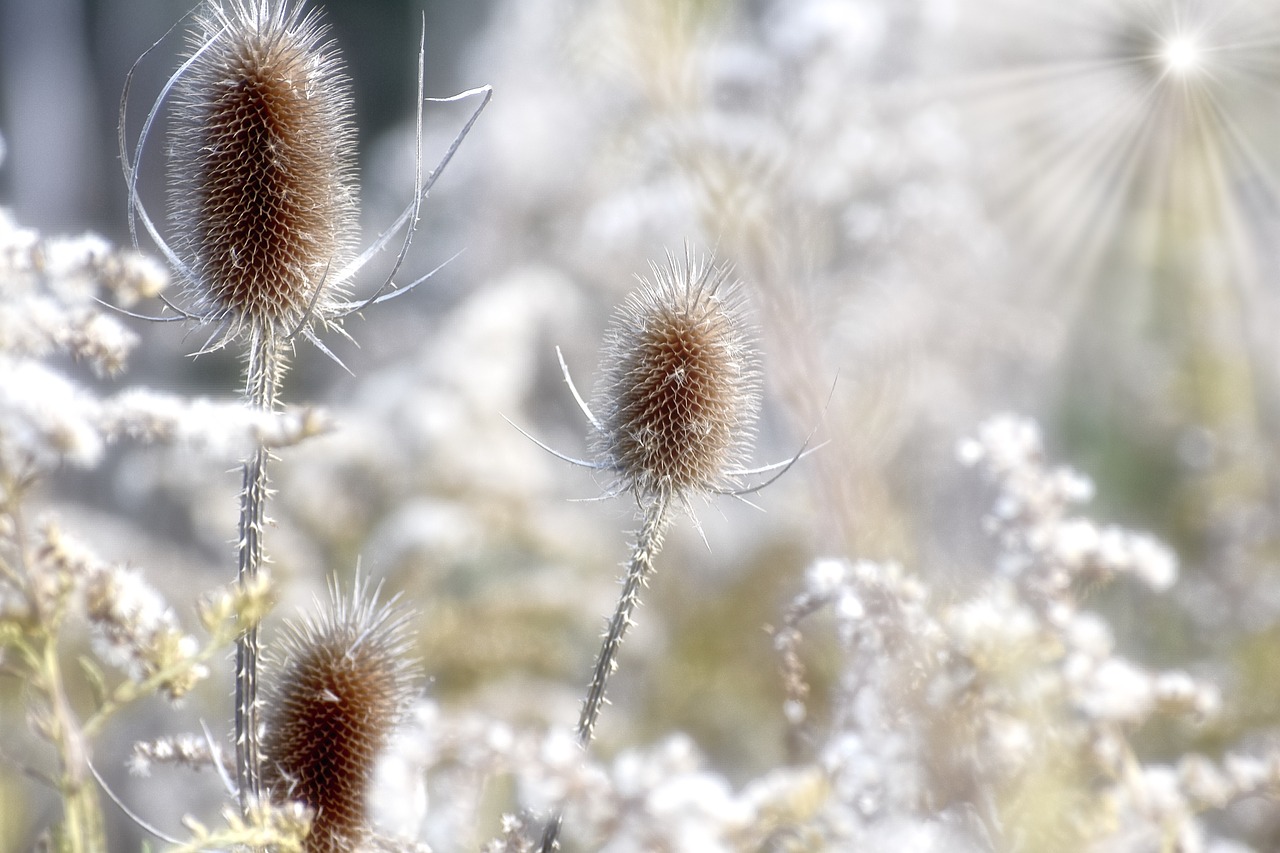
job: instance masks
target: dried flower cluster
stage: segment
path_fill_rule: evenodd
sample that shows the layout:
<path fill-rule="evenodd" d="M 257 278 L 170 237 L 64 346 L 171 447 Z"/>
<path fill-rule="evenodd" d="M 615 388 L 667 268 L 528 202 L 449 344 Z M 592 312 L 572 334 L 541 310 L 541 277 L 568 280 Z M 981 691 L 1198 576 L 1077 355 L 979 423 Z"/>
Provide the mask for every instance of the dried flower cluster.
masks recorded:
<path fill-rule="evenodd" d="M 202 9 L 191 37 L 194 62 L 180 81 L 171 162 L 172 207 L 179 230 L 177 249 L 190 271 L 188 286 L 197 313 L 226 328 L 231 337 L 247 326 L 258 336 L 269 330 L 289 334 L 310 315 L 323 318 L 329 313 L 338 272 L 347 261 L 356 227 L 356 197 L 354 187 L 354 130 L 349 85 L 337 54 L 314 12 L 304 14 L 301 4 L 263 0 L 234 0 Z"/>
<path fill-rule="evenodd" d="M 413 676 L 409 655 L 409 614 L 393 604 L 377 604 L 377 589 L 371 594 L 358 583 L 349 598 L 331 586 L 331 601 L 300 621 L 288 623 L 272 654 L 276 659 L 264 690 L 264 783 L 276 801 L 301 801 L 316 815 L 304 849 L 321 853 L 351 850 L 373 837 L 367 813 L 367 798 L 378 757 L 390 741 L 411 700 Z"/>
<path fill-rule="evenodd" d="M 619 476 L 618 491 L 631 492 L 642 502 L 679 500 L 725 488 L 732 482 L 732 472 L 740 467 L 750 445 L 759 397 L 758 365 L 745 323 L 740 286 L 732 280 L 728 265 L 696 260 L 690 249 L 682 262 L 669 254 L 665 265 L 651 264 L 651 277 L 627 298 L 606 334 L 601 376 L 595 396 L 601 424 L 593 442 L 604 463 Z"/>
<path fill-rule="evenodd" d="M 130 773 L 139 776 L 149 776 L 155 765 L 172 765 L 200 769 L 214 766 L 226 772 L 222 750 L 207 737 L 188 734 L 161 737 L 150 741 L 139 741 L 134 744 L 129 762 Z"/>
<path fill-rule="evenodd" d="M 103 376 L 121 372 L 137 337 L 94 300 L 103 297 L 125 305 L 160 292 L 167 285 L 167 276 L 154 262 L 131 250 L 117 251 L 97 236 L 47 239 L 17 225 L 0 210 L 0 277 L 5 283 L 5 299 L 0 302 L 0 467 L 12 477 L 50 471 L 64 462 L 87 468 L 99 463 L 107 446 L 120 439 L 178 442 L 207 451 L 213 457 L 232 460 L 260 441 L 277 446 L 294 443 L 325 428 L 322 416 L 309 412 L 274 415 L 249 411 L 237 404 L 188 398 L 135 388 L 105 399 L 46 361 L 67 354 Z"/>
<path fill-rule="evenodd" d="M 103 379 L 121 372 L 138 339 L 97 300 L 128 304 L 159 293 L 168 282 L 162 268 L 134 251 L 117 251 L 99 237 L 46 238 L 16 225 L 6 211 L 0 211 L 0 277 L 7 295 L 0 305 L 0 588 L 0 650 L 5 672 L 31 687 L 24 694 L 31 731 L 54 746 L 54 766 L 33 771 L 52 779 L 62 794 L 65 813 L 57 843 L 82 851 L 102 849 L 103 827 L 90 767 L 92 741 L 120 712 L 141 698 L 158 694 L 175 701 L 184 698 L 209 674 L 209 660 L 235 637 L 236 625 L 257 623 L 269 593 L 261 586 L 230 591 L 209 601 L 199 614 L 209 636 L 203 641 L 184 632 L 175 613 L 139 569 L 105 560 L 34 506 L 45 482 L 65 465 L 91 470 L 106 461 L 111 446 L 127 442 L 175 444 L 224 464 L 262 443 L 289 444 L 327 428 L 324 417 L 311 411 L 276 414 L 248 410 L 242 405 L 135 389 L 106 394 L 64 362 L 69 355 Z M 60 658 L 86 635 L 90 646 L 77 652 L 85 682 L 67 673 Z M 69 698 L 87 687 L 93 699 L 80 714 Z"/>
<path fill-rule="evenodd" d="M 158 673 L 167 674 L 159 687 L 161 691 L 173 699 L 181 698 L 196 682 L 209 674 L 203 665 L 183 665 L 194 657 L 199 647 L 196 639 L 180 632 L 172 611 L 153 588 L 148 585 L 139 572 L 116 569 L 98 571 L 89 577 L 84 590 L 86 611 L 99 658 L 123 670 L 132 680 L 141 682 Z M 167 675 L 177 671 L 179 676 Z"/>
<path fill-rule="evenodd" d="M 1177 577 L 1177 560 L 1169 549 L 1150 535 L 1131 532 L 1114 525 L 1101 527 L 1088 519 L 1066 516 L 1069 505 L 1089 500 L 1095 491 L 1090 480 L 1067 468 L 1049 470 L 1045 465 L 1038 427 L 1032 421 L 1006 416 L 989 419 L 981 427 L 978 436 L 961 444 L 958 455 L 965 465 L 978 466 L 999 489 L 999 498 L 983 523 L 987 531 L 1000 539 L 1004 557 L 1000 567 L 1003 573 L 1035 587 L 1048 600 L 1070 591 L 1071 585 L 1107 580 L 1116 574 L 1130 573 L 1157 591 L 1168 589 Z"/>

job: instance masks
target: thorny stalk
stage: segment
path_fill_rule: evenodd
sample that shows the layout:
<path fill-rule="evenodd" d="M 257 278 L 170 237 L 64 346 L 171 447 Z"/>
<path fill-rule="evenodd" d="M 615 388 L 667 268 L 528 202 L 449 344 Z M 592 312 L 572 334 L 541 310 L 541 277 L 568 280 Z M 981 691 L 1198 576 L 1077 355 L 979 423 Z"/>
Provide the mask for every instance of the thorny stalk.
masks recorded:
<path fill-rule="evenodd" d="M 254 622 L 247 626 L 237 641 L 236 666 L 235 725 L 239 795 L 242 813 L 247 815 L 261 797 L 257 680 L 259 650 L 258 625 Z M 259 445 L 244 463 L 239 525 L 237 582 L 243 589 L 257 581 L 264 560 L 262 542 L 268 487 L 267 464 L 271 454 L 267 448 Z M 270 329 L 263 329 L 255 334 L 251 343 L 245 393 L 246 403 L 254 408 L 270 412 L 276 409 L 280 379 L 283 368 L 282 343 Z"/>
<path fill-rule="evenodd" d="M 632 549 L 622 590 L 613 615 L 608 624 L 582 707 L 576 731 L 579 745 L 586 749 L 593 739 L 600 711 L 604 703 L 608 679 L 617 667 L 617 656 L 624 636 L 633 623 L 632 615 L 640 602 L 640 594 L 654 570 L 653 558 L 661 548 L 670 516 L 671 499 L 664 495 L 656 498 L 645 509 L 644 520 Z M 558 809 L 546 827 L 539 848 L 542 853 L 549 853 L 558 848 L 558 840 L 563 822 L 563 809 Z"/>

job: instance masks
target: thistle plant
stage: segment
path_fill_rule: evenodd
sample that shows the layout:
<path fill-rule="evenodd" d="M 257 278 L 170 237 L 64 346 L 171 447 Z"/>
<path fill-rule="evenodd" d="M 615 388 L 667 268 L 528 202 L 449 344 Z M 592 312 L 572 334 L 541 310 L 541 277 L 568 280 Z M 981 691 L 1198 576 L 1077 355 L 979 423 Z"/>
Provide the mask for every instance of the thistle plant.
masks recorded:
<path fill-rule="evenodd" d="M 488 100 L 488 89 L 475 113 L 426 182 L 417 181 L 413 202 L 387 232 L 356 258 L 352 246 L 356 229 L 355 142 L 350 86 L 340 58 L 317 14 L 287 0 L 231 0 L 210 3 L 196 14 L 187 57 L 151 110 L 132 158 L 125 149 L 123 122 L 128 86 L 120 109 L 122 158 L 135 212 L 185 282 L 187 308 L 165 301 L 180 319 L 214 327 L 202 352 L 243 341 L 246 367 L 243 396 L 248 407 L 273 413 L 295 337 L 300 335 L 337 360 L 316 335 L 316 326 L 332 328 L 348 314 L 407 291 L 426 278 L 386 293 L 411 241 L 421 201 Z M 237 644 L 235 706 L 236 767 L 241 809 L 245 817 L 261 796 L 257 686 L 258 628 L 247 623 Z M 159 233 L 137 198 L 136 173 L 150 125 L 170 87 L 176 92 L 169 185 L 175 233 L 171 245 Z M 256 581 L 264 563 L 263 541 L 270 450 L 261 445 L 243 462 L 236 579 L 244 585 Z M 345 302 L 340 296 L 356 272 L 407 223 L 409 228 L 394 267 L 380 291 L 362 302 Z M 419 123 L 422 99 L 419 68 Z"/>
<path fill-rule="evenodd" d="M 410 613 L 392 601 L 378 605 L 378 589 L 366 590 L 358 576 L 349 598 L 341 593 L 335 580 L 330 586 L 330 602 L 300 620 L 289 622 L 268 660 L 272 675 L 264 693 L 264 780 L 274 802 L 303 802 L 315 815 L 303 849 L 309 853 L 339 853 L 370 842 L 374 834 L 367 813 L 367 800 L 377 760 L 408 709 L 415 675 L 408 661 Z"/>
<path fill-rule="evenodd" d="M 317 18 L 285 3 L 237 2 L 229 6 L 212 6 L 197 17 L 187 74 L 179 81 L 177 117 L 173 133 L 170 186 L 177 230 L 175 249 L 183 260 L 194 311 L 216 326 L 217 344 L 244 336 L 246 342 L 245 401 L 252 407 L 272 412 L 277 406 L 288 340 L 299 329 L 331 316 L 335 297 L 326 272 L 345 263 L 355 223 L 354 152 L 349 86 L 332 45 L 325 43 Z M 237 645 L 236 706 L 237 773 L 243 809 L 260 797 L 256 684 L 258 627 L 247 625 Z M 256 578 L 264 561 L 262 540 L 268 484 L 268 449 L 258 447 L 243 464 L 237 581 L 248 584 Z"/>
<path fill-rule="evenodd" d="M 431 173 L 406 211 L 368 212 L 395 224 L 365 252 L 353 243 L 356 188 L 346 79 L 317 17 L 296 0 L 201 0 L 185 53 L 122 154 L 136 228 L 154 236 L 168 268 L 91 236 L 42 236 L 0 217 L 0 849 L 138 849 L 136 826 L 180 850 L 404 850 L 412 838 L 436 849 L 531 853 L 542 842 L 584 850 L 1221 853 L 1279 849 L 1276 658 L 1280 620 L 1275 458 L 1263 440 L 1276 407 L 1267 209 L 1275 197 L 1276 2 L 1065 4 L 979 0 L 977 7 L 875 0 L 784 0 L 704 4 L 498 0 L 468 58 L 502 83 L 506 109 L 434 238 L 469 248 L 466 284 L 382 326 L 367 375 L 332 391 L 341 433 L 292 449 L 329 420 L 288 408 L 287 369 L 311 346 L 340 353 L 343 316 L 409 288 L 356 289 L 365 261 L 384 250 L 395 279 Z M 842 377 L 817 475 L 738 536 L 713 533 L 699 571 L 666 573 L 679 518 L 761 479 L 742 471 L 760 392 L 753 337 L 728 266 L 684 255 L 659 263 L 613 320 L 593 394 L 574 391 L 591 426 L 586 462 L 636 519 L 622 573 L 593 571 L 589 590 L 565 592 L 608 544 L 586 508 L 546 499 L 555 473 L 495 413 L 548 414 L 537 348 L 594 323 L 591 313 L 652 246 L 687 237 L 730 262 L 761 306 L 781 418 L 810 422 L 830 374 Z M 236 536 L 242 574 L 267 561 L 323 572 L 361 559 L 419 596 L 427 617 L 413 624 L 432 690 L 408 712 L 407 617 L 363 581 L 263 636 L 259 678 L 249 629 L 275 598 L 265 570 L 192 606 L 177 592 L 205 585 Z M 245 406 L 114 385 L 134 350 L 136 328 L 96 303 L 165 299 L 161 314 L 196 329 L 193 348 L 243 354 Z M 27 158 L 39 129 L 16 105 L 62 80 L 32 58 L 66 59 L 14 28 L 0 70 L 15 204 L 48 166 Z M 643 689 L 620 708 L 616 755 L 593 746 L 642 599 L 662 615 L 626 656 L 650 654 Z M 224 733 L 224 650 L 242 636 L 240 773 Z M 170 149 L 167 221 L 146 215 L 139 183 Z M 411 154 L 412 119 L 377 142 L 368 184 Z M 144 12 L 107 3 L 80 36 L 137 32 Z M 582 709 L 558 712 L 563 666 L 584 652 Z M 604 644 L 576 645 L 570 626 L 597 619 L 595 592 L 607 595 Z M 1059 442 L 1099 481 L 1092 481 L 1055 461 Z M 1045 429 L 1022 417 L 981 418 L 1012 405 L 1038 412 Z M 261 729 L 261 771 L 244 755 Z M 110 63 L 101 40 L 81 57 Z"/>
<path fill-rule="evenodd" d="M 610 675 L 617 669 L 617 656 L 636 609 L 675 509 L 691 510 L 691 499 L 721 493 L 741 493 L 742 461 L 750 440 L 759 403 L 759 368 L 744 316 L 741 292 L 727 265 L 695 260 L 691 249 L 682 260 L 669 254 L 665 266 L 651 264 L 651 274 L 618 310 L 606 335 L 602 374 L 595 396 L 596 416 L 564 375 L 594 431 L 595 462 L 580 463 L 615 475 L 609 494 L 631 493 L 637 502 L 642 524 L 633 542 L 620 597 L 607 626 L 576 727 L 577 740 L 584 749 L 592 741 Z M 557 813 L 548 824 L 540 846 L 545 853 L 556 848 L 563 815 Z"/>

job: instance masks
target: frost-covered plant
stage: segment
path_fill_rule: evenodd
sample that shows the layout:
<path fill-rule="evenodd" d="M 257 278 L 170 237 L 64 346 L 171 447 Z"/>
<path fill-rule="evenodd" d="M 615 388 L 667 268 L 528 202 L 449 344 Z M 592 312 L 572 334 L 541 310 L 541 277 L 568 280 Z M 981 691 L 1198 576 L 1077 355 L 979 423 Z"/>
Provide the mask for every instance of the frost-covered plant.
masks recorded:
<path fill-rule="evenodd" d="M 1177 574 L 1173 553 L 1151 536 L 1066 515 L 1069 505 L 1089 499 L 1091 483 L 1075 471 L 1048 466 L 1035 422 L 1002 415 L 982 424 L 978 437 L 960 444 L 960 458 L 995 484 L 995 502 L 982 522 L 999 544 L 996 566 L 974 593 L 956 601 L 938 601 L 925 584 L 895 564 L 821 559 L 806 574 L 806 591 L 793 603 L 776 637 L 788 688 L 787 719 L 814 743 L 815 758 L 832 785 L 819 822 L 843 842 L 879 848 L 892 844 L 909 825 L 920 850 L 1205 850 L 1205 828 L 1196 815 L 1256 793 L 1275 789 L 1280 756 L 1229 758 L 1223 766 L 1190 752 L 1173 765 L 1141 762 L 1131 736 L 1158 713 L 1180 715 L 1197 724 L 1211 720 L 1222 707 L 1218 690 L 1181 670 L 1157 670 L 1118 654 L 1112 629 L 1101 615 L 1082 606 L 1084 593 L 1114 576 L 1129 575 L 1157 593 L 1168 589 Z M 841 658 L 826 724 L 809 721 L 806 680 L 799 650 L 801 624 L 823 609 L 831 611 Z"/>
<path fill-rule="evenodd" d="M 503 95 L 457 166 L 471 170 L 427 224 L 434 244 L 467 249 L 445 286 L 399 311 L 371 313 L 357 378 L 320 390 L 343 429 L 273 461 L 270 550 L 284 608 L 357 559 L 423 609 L 410 632 L 433 694 L 386 755 L 367 807 L 381 819 L 366 846 L 527 852 L 562 807 L 567 850 L 909 850 L 1262 851 L 1276 847 L 1276 582 L 1275 461 L 1267 448 L 1275 389 L 1268 287 L 1276 86 L 1272 0 L 1243 3 L 816 0 L 633 3 L 628 0 L 497 0 L 469 59 Z M 313 410 L 274 415 L 111 384 L 129 352 L 127 322 L 78 297 L 49 312 L 46 295 L 144 261 L 131 254 L 29 235 L 28 275 L 0 301 L 0 337 L 15 342 L 0 388 L 0 465 L 38 472 L 17 499 L 38 600 L 67 602 L 55 645 L 72 720 L 92 721 L 101 697 L 68 661 L 87 656 L 106 687 L 156 694 L 82 738 L 113 794 L 143 823 L 168 828 L 187 811 L 185 848 L 303 847 L 310 828 L 329 834 L 310 783 L 275 778 L 277 799 L 215 817 L 234 787 L 225 738 L 155 725 L 171 693 L 222 732 L 226 688 L 191 681 L 217 664 L 174 590 L 201 586 L 235 532 L 234 484 L 214 472 L 268 444 L 325 427 Z M 824 421 L 831 446 L 769 497 L 766 515 L 720 500 L 693 525 L 670 524 L 658 562 L 697 564 L 644 592 L 650 614 L 631 630 L 600 741 L 586 755 L 570 730 L 600 619 L 617 598 L 613 571 L 619 504 L 567 504 L 583 490 L 497 416 L 503 412 L 563 447 L 583 434 L 556 403 L 561 372 L 543 356 L 553 340 L 579 376 L 627 284 L 624 273 L 680 242 L 710 247 L 750 283 L 770 361 L 768 399 L 755 439 L 767 457 L 820 407 L 832 375 L 841 377 Z M 183 284 L 173 312 L 219 344 L 253 337 L 229 306 L 240 252 L 212 252 L 206 238 L 233 233 L 245 206 L 202 235 L 194 192 L 175 198 L 168 268 Z M 237 139 L 199 137 L 202 73 L 229 56 L 219 22 L 197 33 L 143 132 L 152 155 L 124 152 L 135 204 L 166 117 L 187 122 L 175 140 L 188 190 Z M 325 343 L 363 259 L 346 238 L 340 260 L 289 271 L 279 336 Z M 68 778 L 10 709 L 51 704 L 6 676 L 0 801 L 44 821 L 33 773 Z M 1094 486 L 1046 460 L 1039 429 L 1021 418 L 992 419 L 951 459 L 956 427 L 1010 406 L 1032 410 L 1094 475 L 1104 511 L 1082 510 Z M 366 186 L 395 186 L 435 128 L 406 119 L 362 158 Z M 582 455 L 609 469 L 648 470 L 590 397 L 601 426 Z M 221 20 L 284 21 L 284 5 L 224 0 Z M 0 607 L 36 643 L 25 595 L 6 580 Z M 407 224 L 419 211 L 378 210 L 378 192 L 365 193 L 370 219 Z M 138 736 L 130 766 L 162 778 L 123 778 L 114 760 Z M 176 357 L 150 360 L 173 384 L 191 379 Z M 236 182 L 263 162 L 249 156 L 221 163 Z M 39 686 L 17 653 L 6 645 L 4 667 Z M 155 293 L 146 275 L 108 300 Z M 68 815 L 81 814 L 90 786 L 69 789 Z M 1103 516 L 1148 524 L 1156 536 L 1093 520 Z M 653 495 L 655 478 L 621 478 L 622 488 Z M 311 214 L 331 208 L 304 192 Z"/>

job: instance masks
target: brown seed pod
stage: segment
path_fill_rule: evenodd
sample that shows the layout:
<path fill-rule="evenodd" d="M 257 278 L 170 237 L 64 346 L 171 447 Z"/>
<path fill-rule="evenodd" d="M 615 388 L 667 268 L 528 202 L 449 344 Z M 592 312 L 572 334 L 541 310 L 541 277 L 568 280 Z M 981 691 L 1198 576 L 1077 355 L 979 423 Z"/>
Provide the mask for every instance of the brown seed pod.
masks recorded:
<path fill-rule="evenodd" d="M 412 699 L 413 671 L 408 655 L 411 644 L 408 612 L 391 603 L 378 605 L 376 589 L 369 595 L 358 581 L 349 599 L 331 583 L 331 601 L 299 621 L 287 623 L 263 683 L 263 779 L 275 801 L 302 801 L 315 810 L 315 819 L 305 847 L 306 851 L 348 851 L 370 837 L 365 802 L 377 761 Z"/>
<path fill-rule="evenodd" d="M 256 332 L 294 329 L 311 312 L 322 319 L 334 297 L 326 285 L 350 254 L 357 213 L 354 184 L 355 137 L 349 84 L 337 53 L 316 15 L 284 0 L 229 0 L 211 3 L 199 16 L 191 40 L 191 65 L 177 82 L 170 165 L 171 206 L 176 232 L 175 247 L 193 281 L 187 282 L 197 313 L 226 323 L 230 336 L 247 327 Z"/>
<path fill-rule="evenodd" d="M 631 490 L 642 503 L 672 499 L 685 500 L 690 494 L 730 488 L 735 484 L 734 470 L 746 456 L 759 406 L 759 371 L 754 349 L 750 342 L 738 283 L 730 278 L 730 267 L 707 260 L 699 263 L 687 252 L 683 261 L 669 254 L 665 266 L 651 264 L 652 277 L 628 297 L 607 331 L 600 381 L 595 394 L 595 408 L 600 420 L 594 446 L 604 463 L 618 474 L 618 490 Z"/>

